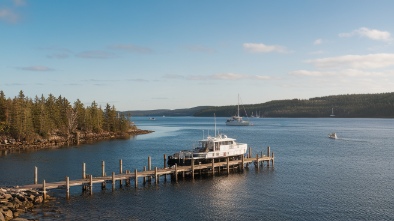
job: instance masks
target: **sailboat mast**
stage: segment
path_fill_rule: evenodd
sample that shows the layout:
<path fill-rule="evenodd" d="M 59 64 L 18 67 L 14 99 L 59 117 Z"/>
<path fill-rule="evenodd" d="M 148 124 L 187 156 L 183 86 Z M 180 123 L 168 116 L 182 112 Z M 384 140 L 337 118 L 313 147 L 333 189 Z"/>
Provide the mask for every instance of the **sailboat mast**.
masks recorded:
<path fill-rule="evenodd" d="M 237 112 L 238 110 L 237 116 L 239 117 L 240 116 L 239 113 L 239 93 L 238 96 L 238 108 Z"/>

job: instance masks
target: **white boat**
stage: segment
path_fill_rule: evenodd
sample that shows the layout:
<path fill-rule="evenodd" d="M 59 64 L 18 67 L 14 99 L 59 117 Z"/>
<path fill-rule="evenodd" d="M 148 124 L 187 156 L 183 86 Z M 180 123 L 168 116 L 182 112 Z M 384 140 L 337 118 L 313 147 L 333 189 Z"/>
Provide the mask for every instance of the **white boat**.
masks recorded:
<path fill-rule="evenodd" d="M 334 139 L 338 139 L 338 138 L 335 132 L 334 132 L 330 134 L 329 133 L 329 138 Z"/>
<path fill-rule="evenodd" d="M 239 114 L 239 94 L 238 96 L 238 102 L 237 115 L 235 116 L 230 117 L 232 118 L 227 119 L 226 124 L 226 125 L 231 126 L 248 126 L 250 125 L 249 121 L 247 121 L 243 120 L 243 119 Z"/>
<path fill-rule="evenodd" d="M 192 150 L 184 150 L 174 154 L 168 157 L 167 163 L 169 167 L 173 166 L 176 164 L 179 166 L 191 165 L 192 158 L 195 164 L 202 163 L 210 163 L 214 158 L 215 162 L 224 161 L 227 157 L 231 157 L 231 160 L 237 160 L 241 158 L 247 151 L 247 143 L 237 143 L 236 139 L 230 138 L 223 134 L 218 134 L 213 137 L 209 136 L 205 139 L 199 141 L 198 146 Z"/>
<path fill-rule="evenodd" d="M 335 115 L 332 107 L 332 112 L 330 116 L 331 117 L 335 117 Z"/>

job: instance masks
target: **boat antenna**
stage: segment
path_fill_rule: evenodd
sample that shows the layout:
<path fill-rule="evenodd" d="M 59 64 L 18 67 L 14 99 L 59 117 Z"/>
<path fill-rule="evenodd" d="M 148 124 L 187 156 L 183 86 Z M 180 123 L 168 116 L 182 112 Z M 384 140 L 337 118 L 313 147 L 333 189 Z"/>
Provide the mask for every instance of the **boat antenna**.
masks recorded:
<path fill-rule="evenodd" d="M 216 136 L 216 114 L 214 112 L 214 120 L 215 124 L 213 125 L 215 125 L 214 130 L 215 128 L 215 138 Z"/>

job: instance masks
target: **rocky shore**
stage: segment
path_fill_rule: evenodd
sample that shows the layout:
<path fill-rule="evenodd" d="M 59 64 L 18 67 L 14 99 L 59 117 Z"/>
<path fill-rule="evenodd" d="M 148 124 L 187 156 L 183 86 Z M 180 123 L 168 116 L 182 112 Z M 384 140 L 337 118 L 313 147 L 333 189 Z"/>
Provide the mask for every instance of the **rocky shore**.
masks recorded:
<path fill-rule="evenodd" d="M 14 220 L 16 221 L 39 220 L 33 217 L 36 214 L 43 213 L 43 206 L 44 201 L 43 194 L 37 190 L 25 190 L 13 188 L 0 188 L 0 221 L 5 221 Z M 46 201 L 53 201 L 54 199 L 46 195 Z M 28 218 L 24 218 L 20 215 L 25 215 L 29 214 Z M 56 210 L 51 213 L 56 215 Z"/>
<path fill-rule="evenodd" d="M 150 133 L 154 131 L 135 129 L 124 133 L 103 132 L 99 133 L 87 132 L 77 132 L 70 135 L 69 136 L 64 134 L 59 133 L 54 133 L 46 139 L 41 138 L 37 138 L 30 142 L 17 140 L 9 136 L 4 135 L 0 135 L 0 156 L 3 153 L 7 153 L 38 150 L 41 149 L 56 148 L 73 145 L 77 145 L 87 143 L 92 143 L 105 140 L 116 139 L 126 139 L 132 136 Z"/>

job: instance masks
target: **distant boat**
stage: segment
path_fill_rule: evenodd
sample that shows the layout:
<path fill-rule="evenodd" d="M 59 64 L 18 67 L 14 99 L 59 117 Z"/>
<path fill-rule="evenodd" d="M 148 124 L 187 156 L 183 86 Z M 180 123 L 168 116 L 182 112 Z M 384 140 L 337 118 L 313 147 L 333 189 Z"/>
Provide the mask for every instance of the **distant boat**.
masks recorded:
<path fill-rule="evenodd" d="M 155 120 L 155 118 L 154 117 L 150 117 L 149 120 Z"/>
<path fill-rule="evenodd" d="M 330 116 L 331 117 L 335 117 L 334 112 L 332 107 L 332 112 Z"/>
<path fill-rule="evenodd" d="M 334 132 L 330 134 L 329 133 L 329 138 L 334 139 L 338 139 L 338 138 L 335 132 Z"/>
<path fill-rule="evenodd" d="M 238 106 L 237 115 L 235 116 L 230 117 L 232 118 L 227 119 L 226 124 L 226 125 L 231 126 L 248 126 L 250 125 L 249 121 L 244 121 L 243 119 L 239 114 L 239 94 L 238 97 Z"/>

